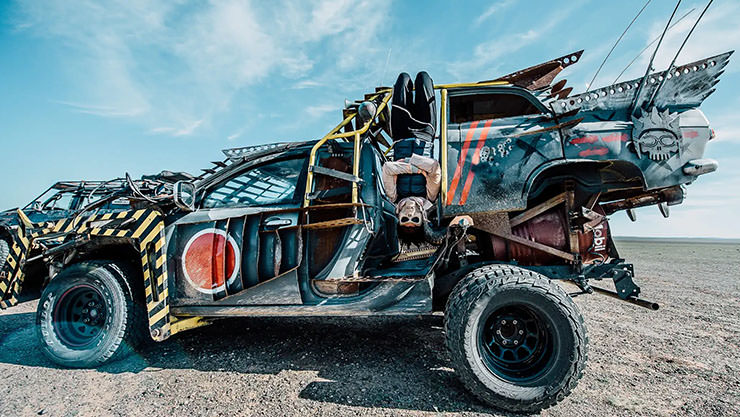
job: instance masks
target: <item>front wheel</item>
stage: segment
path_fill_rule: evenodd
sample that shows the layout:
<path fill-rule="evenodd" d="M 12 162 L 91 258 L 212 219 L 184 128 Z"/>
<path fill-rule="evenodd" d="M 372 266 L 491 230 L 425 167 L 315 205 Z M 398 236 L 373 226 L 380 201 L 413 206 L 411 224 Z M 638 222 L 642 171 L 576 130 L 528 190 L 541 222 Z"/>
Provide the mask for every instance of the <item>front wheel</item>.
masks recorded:
<path fill-rule="evenodd" d="M 58 364 L 69 367 L 94 367 L 115 359 L 121 358 L 132 352 L 148 335 L 148 327 L 146 323 L 146 312 L 143 305 L 134 302 L 134 294 L 125 273 L 125 266 L 105 261 L 79 263 L 68 267 L 54 277 L 44 291 L 39 301 L 36 318 L 37 332 L 44 354 Z"/>
<path fill-rule="evenodd" d="M 445 314 L 445 328 L 447 344 L 455 370 L 466 387 L 480 399 L 491 406 L 513 412 L 537 412 L 555 404 L 570 393 L 581 377 L 587 358 L 587 333 L 583 319 L 577 307 L 561 287 L 540 274 L 510 265 L 490 265 L 471 272 L 458 283 L 449 298 Z"/>
<path fill-rule="evenodd" d="M 9 254 L 11 245 L 10 246 L 9 242 L 2 238 L 0 238 L 0 270 L 1 272 L 6 263 Z"/>

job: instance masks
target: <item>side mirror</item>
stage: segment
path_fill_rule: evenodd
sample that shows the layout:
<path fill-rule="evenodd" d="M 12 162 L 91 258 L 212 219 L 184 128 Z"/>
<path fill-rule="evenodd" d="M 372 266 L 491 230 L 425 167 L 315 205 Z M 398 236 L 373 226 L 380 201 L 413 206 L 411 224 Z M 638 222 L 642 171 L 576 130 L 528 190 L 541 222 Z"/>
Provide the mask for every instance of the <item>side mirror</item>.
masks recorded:
<path fill-rule="evenodd" d="M 184 181 L 179 181 L 174 184 L 173 191 L 173 199 L 176 206 L 184 210 L 189 211 L 194 211 L 195 201 L 195 187 L 192 183 Z"/>

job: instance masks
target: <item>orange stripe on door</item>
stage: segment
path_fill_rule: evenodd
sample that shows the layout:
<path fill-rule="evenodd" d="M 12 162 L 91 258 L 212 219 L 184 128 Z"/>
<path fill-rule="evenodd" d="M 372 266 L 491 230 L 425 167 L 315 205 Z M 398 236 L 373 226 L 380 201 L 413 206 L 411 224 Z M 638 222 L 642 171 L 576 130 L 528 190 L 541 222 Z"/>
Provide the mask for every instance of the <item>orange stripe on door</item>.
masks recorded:
<path fill-rule="evenodd" d="M 485 143 L 485 139 L 489 131 L 492 124 L 493 120 L 486 121 L 481 134 L 479 138 L 472 158 L 471 165 L 468 175 L 465 182 L 459 203 L 459 205 L 463 205 L 467 200 L 472 184 L 475 174 L 472 170 L 473 166 L 478 164 L 480 161 L 480 151 Z"/>
<path fill-rule="evenodd" d="M 471 141 L 474 135 L 476 129 L 478 125 L 478 121 L 472 122 L 468 131 L 464 142 L 463 142 L 459 157 L 459 161 L 457 166 L 452 180 L 450 186 L 447 196 L 447 200 L 446 204 L 451 205 L 454 198 L 455 192 L 460 179 L 461 174 L 463 166 L 465 162 L 467 152 Z"/>

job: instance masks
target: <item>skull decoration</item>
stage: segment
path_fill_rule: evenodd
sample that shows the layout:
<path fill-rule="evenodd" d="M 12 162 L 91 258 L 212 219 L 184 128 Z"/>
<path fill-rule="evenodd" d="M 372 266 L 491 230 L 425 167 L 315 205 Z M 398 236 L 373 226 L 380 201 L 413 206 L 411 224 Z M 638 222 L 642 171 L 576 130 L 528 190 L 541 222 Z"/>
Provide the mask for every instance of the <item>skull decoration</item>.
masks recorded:
<path fill-rule="evenodd" d="M 401 227 L 414 229 L 423 226 L 423 222 L 425 221 L 425 212 L 419 197 L 409 197 L 403 199 L 398 202 L 396 210 L 397 216 L 399 220 L 399 226 Z"/>
<path fill-rule="evenodd" d="M 656 107 L 652 107 L 651 111 L 643 111 L 641 118 L 632 118 L 634 127 L 632 136 L 638 158 L 643 154 L 647 154 L 649 158 L 655 161 L 664 161 L 669 159 L 674 152 L 680 156 L 681 141 L 680 139 L 679 118 L 677 113 L 671 114 L 667 108 L 664 112 L 659 112 Z"/>

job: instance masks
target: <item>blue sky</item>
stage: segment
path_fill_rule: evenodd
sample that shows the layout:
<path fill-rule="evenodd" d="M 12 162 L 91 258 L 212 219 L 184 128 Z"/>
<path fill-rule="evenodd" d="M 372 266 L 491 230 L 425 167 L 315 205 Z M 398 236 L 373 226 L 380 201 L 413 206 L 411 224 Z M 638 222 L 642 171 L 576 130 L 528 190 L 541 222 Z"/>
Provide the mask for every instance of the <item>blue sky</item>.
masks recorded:
<path fill-rule="evenodd" d="M 561 2 L 513 0 L 456 2 L 444 1 L 241 1 L 58 1 L 4 1 L 0 5 L 0 143 L 3 149 L 0 173 L 0 208 L 25 204 L 52 182 L 62 179 L 108 179 L 129 172 L 135 176 L 167 169 L 195 172 L 221 157 L 220 148 L 320 137 L 338 121 L 344 98 L 357 98 L 379 84 L 390 85 L 400 71 L 427 70 L 438 83 L 487 79 L 584 48 L 583 61 L 561 73 L 578 92 L 583 90 L 610 47 L 644 2 L 565 1 Z M 740 227 L 733 215 L 740 211 L 740 127 L 735 125 L 739 104 L 740 66 L 734 56 L 715 93 L 702 107 L 719 136 L 709 144 L 706 156 L 720 160 L 720 171 L 701 178 L 689 188 L 686 203 L 673 208 L 670 220 L 663 219 L 655 207 L 638 210 L 639 221 L 631 224 L 621 212 L 613 216 L 612 226 L 617 235 L 740 237 Z M 716 0 L 681 55 L 678 64 L 736 48 L 740 40 L 740 1 Z M 667 1 L 653 1 L 606 64 L 594 86 L 609 85 L 624 66 L 660 32 L 674 5 Z M 679 16 L 692 8 L 697 9 L 670 32 L 656 61 L 659 69 L 665 68 L 705 3 L 683 2 Z M 626 77 L 642 76 L 649 57 L 647 52 L 628 72 Z"/>

